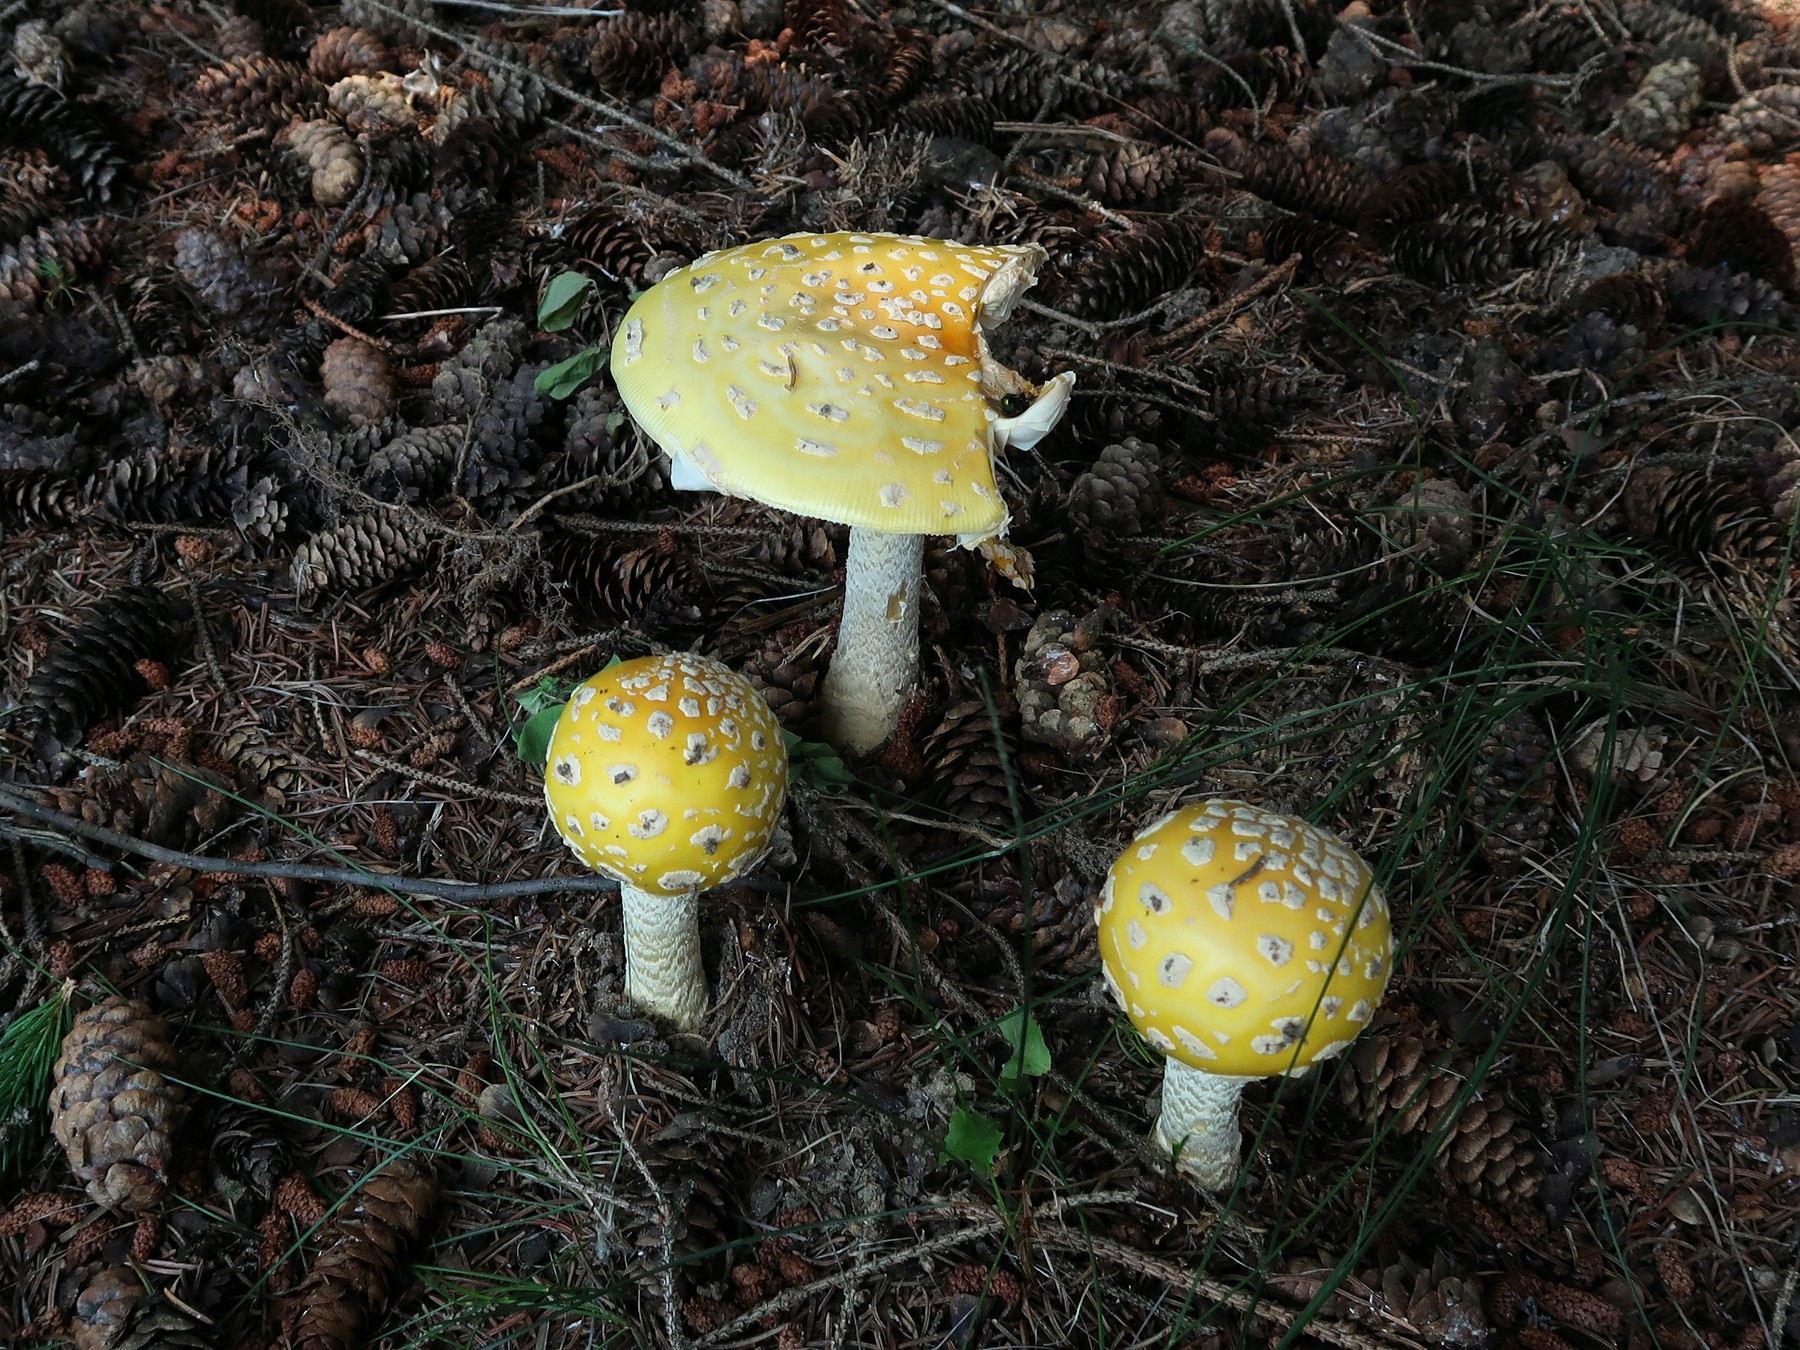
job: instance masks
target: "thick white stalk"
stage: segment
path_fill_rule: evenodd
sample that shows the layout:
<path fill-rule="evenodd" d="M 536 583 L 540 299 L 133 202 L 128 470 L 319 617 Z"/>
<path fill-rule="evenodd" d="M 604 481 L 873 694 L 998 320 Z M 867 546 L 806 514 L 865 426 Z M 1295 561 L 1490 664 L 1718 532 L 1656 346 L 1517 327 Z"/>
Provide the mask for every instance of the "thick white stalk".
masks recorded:
<path fill-rule="evenodd" d="M 840 751 L 861 755 L 875 749 L 892 735 L 917 678 L 919 605 L 925 536 L 889 534 L 863 527 L 852 527 L 846 561 L 845 594 L 836 650 L 824 683 L 820 717 L 823 737 Z"/>
<path fill-rule="evenodd" d="M 671 896 L 649 893 L 628 884 L 621 885 L 627 997 L 637 1010 L 664 1020 L 683 1032 L 698 1030 L 710 1003 L 702 961 L 698 923 L 699 901 L 697 894 Z"/>
<path fill-rule="evenodd" d="M 1161 1109 L 1152 1134 L 1153 1143 L 1175 1155 L 1178 1169 L 1206 1191 L 1228 1190 L 1239 1171 L 1241 1140 L 1237 1125 L 1238 1107 L 1243 1086 L 1252 1079 L 1210 1073 L 1190 1067 L 1173 1058 L 1166 1059 Z"/>

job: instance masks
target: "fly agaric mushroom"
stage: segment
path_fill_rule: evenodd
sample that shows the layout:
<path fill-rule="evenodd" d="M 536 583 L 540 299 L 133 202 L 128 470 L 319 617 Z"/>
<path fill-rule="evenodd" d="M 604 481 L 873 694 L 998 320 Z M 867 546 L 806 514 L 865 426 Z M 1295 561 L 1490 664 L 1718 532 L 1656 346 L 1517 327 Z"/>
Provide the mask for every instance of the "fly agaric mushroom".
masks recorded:
<path fill-rule="evenodd" d="M 743 875 L 764 857 L 773 839 L 788 781 L 787 757 L 778 722 L 760 693 L 743 676 L 708 658 L 679 653 L 622 661 L 576 687 L 551 733 L 544 790 L 552 823 L 579 860 L 621 882 L 627 994 L 633 1004 L 687 1032 L 699 1027 L 708 1003 L 698 932 L 698 893 Z"/>
<path fill-rule="evenodd" d="M 1166 1055 L 1162 1103 L 1152 1137 L 1200 1187 L 1224 1190 L 1237 1172 L 1240 1143 L 1236 1120 L 1242 1086 L 1254 1079 L 1298 1073 L 1343 1051 L 1369 1021 L 1388 983 L 1394 952 L 1388 905 L 1367 864 L 1331 832 L 1290 816 L 1221 798 L 1174 811 L 1140 832 L 1111 867 L 1101 891 L 1096 916 L 1104 979 L 1140 1034 Z"/>
<path fill-rule="evenodd" d="M 917 628 L 924 536 L 953 533 L 969 547 L 998 540 L 1009 519 L 993 474 L 995 450 L 1035 445 L 1059 420 L 1075 378 L 1067 372 L 1038 387 L 992 359 L 984 336 L 1006 318 L 1047 256 L 1037 245 L 972 246 L 914 236 L 835 233 L 794 235 L 707 254 L 641 294 L 626 315 L 611 350 L 611 369 L 618 390 L 638 424 L 669 455 L 677 488 L 716 491 L 851 526 L 844 601 L 835 657 L 823 685 L 821 716 L 828 740 L 849 753 L 869 752 L 892 735 L 918 670 Z"/>

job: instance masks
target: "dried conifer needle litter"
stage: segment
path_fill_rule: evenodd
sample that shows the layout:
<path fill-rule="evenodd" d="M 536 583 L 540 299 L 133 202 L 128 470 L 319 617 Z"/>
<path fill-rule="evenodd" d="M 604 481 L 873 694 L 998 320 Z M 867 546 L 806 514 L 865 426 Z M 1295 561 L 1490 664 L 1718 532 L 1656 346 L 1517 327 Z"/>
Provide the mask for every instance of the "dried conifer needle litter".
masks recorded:
<path fill-rule="evenodd" d="M 1009 518 L 995 479 L 994 452 L 1036 444 L 1060 419 L 1075 378 L 1068 372 L 1037 386 L 992 359 L 984 336 L 1007 317 L 1047 256 L 1038 245 L 972 246 L 914 236 L 835 233 L 791 235 L 705 255 L 638 296 L 617 333 L 610 358 L 615 383 L 636 421 L 670 457 L 675 487 L 731 494 L 851 526 L 843 619 L 822 702 L 827 736 L 843 750 L 865 753 L 889 737 L 916 677 L 918 604 L 924 536 L 946 533 L 971 546 L 1002 536 Z M 1000 404 L 1026 402 L 1016 415 L 1003 417 Z"/>
<path fill-rule="evenodd" d="M 1165 1054 L 1165 1082 L 1153 1140 L 1176 1155 L 1179 1168 L 1208 1190 L 1228 1189 L 1238 1170 L 1237 1104 L 1244 1084 L 1258 1078 L 1297 1073 L 1343 1052 L 1368 1023 L 1391 977 L 1394 949 L 1388 905 L 1367 864 L 1334 834 L 1303 820 L 1229 799 L 1213 799 L 1172 812 L 1138 833 L 1115 862 L 1103 884 L 1096 913 L 1105 982 L 1142 1036 Z"/>
<path fill-rule="evenodd" d="M 576 687 L 551 736 L 545 775 L 546 802 L 554 827 L 583 864 L 621 881 L 627 994 L 636 1006 L 688 1031 L 698 1027 L 708 1002 L 698 935 L 698 893 L 741 876 L 763 859 L 773 839 L 789 782 L 786 752 L 776 718 L 753 684 L 718 662 L 684 653 L 624 661 Z"/>

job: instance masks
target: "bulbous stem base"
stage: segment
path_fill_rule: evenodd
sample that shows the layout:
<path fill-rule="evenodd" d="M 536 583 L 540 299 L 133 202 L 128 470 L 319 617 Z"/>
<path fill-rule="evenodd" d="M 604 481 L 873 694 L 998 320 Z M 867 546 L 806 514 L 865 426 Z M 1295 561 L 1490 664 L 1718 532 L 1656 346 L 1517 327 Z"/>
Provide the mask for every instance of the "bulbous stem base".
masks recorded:
<path fill-rule="evenodd" d="M 1175 1155 L 1177 1169 L 1206 1191 L 1228 1190 L 1239 1172 L 1241 1143 L 1237 1122 L 1240 1095 L 1249 1078 L 1207 1073 L 1170 1058 L 1166 1061 L 1161 1109 L 1151 1136 L 1155 1145 Z"/>
<path fill-rule="evenodd" d="M 627 884 L 621 886 L 627 997 L 637 1010 L 658 1018 L 687 1033 L 699 1029 L 710 1001 L 702 961 L 698 922 L 699 900 L 696 894 L 669 896 L 649 893 Z"/>

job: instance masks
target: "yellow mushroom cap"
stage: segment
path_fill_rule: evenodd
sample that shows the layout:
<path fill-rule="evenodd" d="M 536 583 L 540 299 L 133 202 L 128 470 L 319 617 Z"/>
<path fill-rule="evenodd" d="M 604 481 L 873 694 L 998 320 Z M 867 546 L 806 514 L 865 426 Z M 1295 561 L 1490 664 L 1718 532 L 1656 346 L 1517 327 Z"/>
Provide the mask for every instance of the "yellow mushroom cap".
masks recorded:
<path fill-rule="evenodd" d="M 993 475 L 992 452 L 1007 443 L 1011 422 L 994 405 L 1008 393 L 1037 397 L 1039 415 L 1011 436 L 1014 443 L 1029 444 L 1053 426 L 1074 377 L 1063 374 L 1039 389 L 991 359 L 983 333 L 1005 317 L 1046 256 L 1037 245 L 973 246 L 913 236 L 827 232 L 795 235 L 714 252 L 667 276 L 635 300 L 615 338 L 610 358 L 614 380 L 635 420 L 675 462 L 717 490 L 797 513 L 898 534 L 955 534 L 973 539 L 1001 532 L 1007 515 Z"/>
<path fill-rule="evenodd" d="M 1214 799 L 1170 813 L 1138 834 L 1108 872 L 1097 909 L 1100 952 L 1107 984 L 1144 1039 L 1191 1067 L 1228 1076 L 1262 1077 L 1294 1071 L 1341 1052 L 1367 1024 L 1388 983 L 1394 950 L 1388 906 L 1366 863 L 1333 833 L 1292 817 L 1232 800 Z"/>
<path fill-rule="evenodd" d="M 551 734 L 544 791 L 552 823 L 573 852 L 586 866 L 650 893 L 676 895 L 711 888 L 741 875 L 762 859 L 774 837 L 788 780 L 787 758 L 778 723 L 759 691 L 745 678 L 718 662 L 686 653 L 644 657 L 620 663 L 577 686 Z"/>

